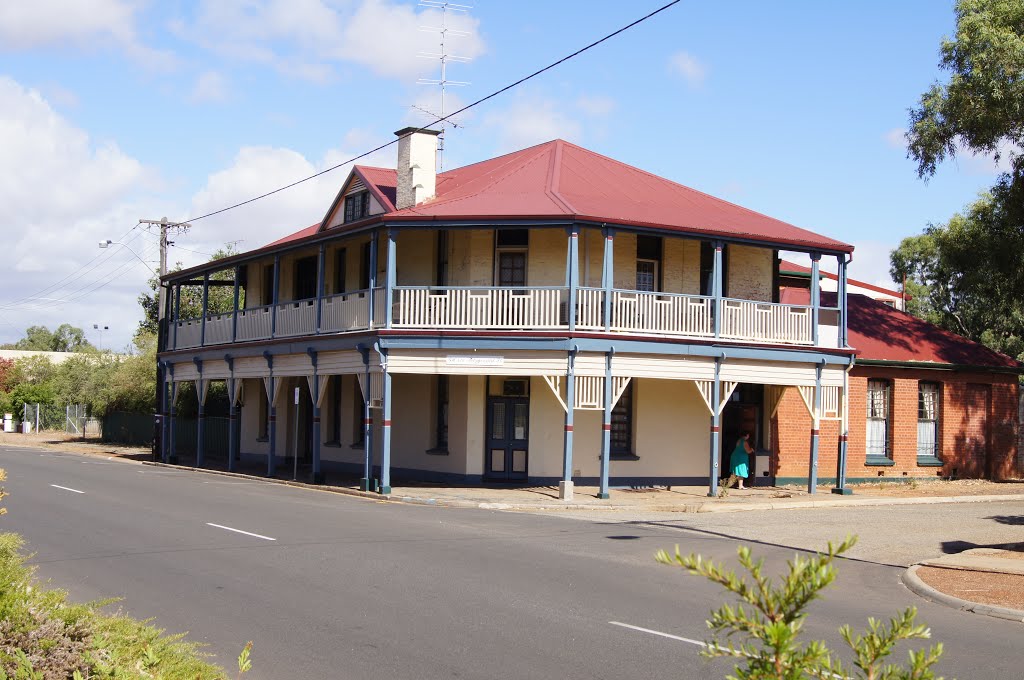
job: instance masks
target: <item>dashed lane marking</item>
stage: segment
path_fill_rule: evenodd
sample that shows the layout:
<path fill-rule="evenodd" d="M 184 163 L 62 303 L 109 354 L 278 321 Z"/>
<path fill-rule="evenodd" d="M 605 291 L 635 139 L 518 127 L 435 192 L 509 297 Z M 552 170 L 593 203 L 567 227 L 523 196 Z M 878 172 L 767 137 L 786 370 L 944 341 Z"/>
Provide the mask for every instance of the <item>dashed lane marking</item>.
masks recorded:
<path fill-rule="evenodd" d="M 213 523 L 207 523 L 207 525 L 213 527 L 249 536 L 269 541 L 276 541 L 276 539 L 271 537 L 249 532 L 226 526 Z"/>
<path fill-rule="evenodd" d="M 86 492 L 79 490 L 75 489 L 54 484 L 52 484 L 49 486 L 59 489 L 72 492 L 79 494 L 83 494 Z"/>

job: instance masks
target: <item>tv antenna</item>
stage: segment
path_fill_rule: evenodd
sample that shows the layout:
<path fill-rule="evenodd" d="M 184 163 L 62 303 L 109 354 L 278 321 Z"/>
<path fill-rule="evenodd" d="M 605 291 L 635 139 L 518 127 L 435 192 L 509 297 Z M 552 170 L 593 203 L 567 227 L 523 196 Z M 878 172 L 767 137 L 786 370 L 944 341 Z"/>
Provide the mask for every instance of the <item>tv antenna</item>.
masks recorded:
<path fill-rule="evenodd" d="M 473 6 L 449 2 L 445 0 L 420 0 L 419 5 L 431 9 L 440 10 L 440 26 L 421 26 L 419 30 L 424 32 L 439 33 L 439 52 L 422 52 L 417 55 L 421 58 L 440 60 L 440 77 L 435 79 L 419 78 L 416 84 L 439 86 L 440 92 L 440 108 L 439 112 L 415 104 L 411 107 L 440 120 L 446 116 L 445 95 L 448 86 L 465 86 L 471 84 L 466 81 L 449 80 L 447 76 L 447 67 L 449 63 L 469 63 L 470 58 L 449 53 L 447 45 L 448 37 L 469 37 L 470 32 L 449 27 L 447 21 L 449 12 L 466 14 Z M 445 130 L 447 125 L 457 128 L 462 126 L 455 121 L 442 121 L 438 141 L 438 151 L 437 156 L 438 170 L 443 170 L 443 156 L 445 145 Z"/>

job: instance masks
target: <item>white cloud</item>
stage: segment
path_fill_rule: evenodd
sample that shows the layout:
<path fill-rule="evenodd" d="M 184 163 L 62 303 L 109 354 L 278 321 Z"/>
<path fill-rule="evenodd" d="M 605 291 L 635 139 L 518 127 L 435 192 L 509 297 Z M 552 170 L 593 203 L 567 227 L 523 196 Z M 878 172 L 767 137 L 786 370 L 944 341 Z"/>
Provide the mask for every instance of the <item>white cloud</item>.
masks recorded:
<path fill-rule="evenodd" d="M 97 241 L 119 238 L 141 217 L 138 196 L 157 182 L 154 173 L 110 143 L 95 140 L 56 112 L 39 92 L 27 88 L 10 78 L 0 77 L 0 170 L 0 205 L 4 205 L 4 237 L 5 267 L 0 268 L 0 313 L 7 322 L 0 325 L 0 343 L 17 339 L 19 331 L 34 323 L 53 327 L 63 322 L 91 328 L 91 323 L 106 323 L 116 330 L 116 347 L 122 346 L 132 334 L 139 318 L 135 300 L 150 273 L 123 247 L 100 252 Z M 136 231 L 129 245 L 145 259 L 155 251 L 155 240 Z M 98 256 L 92 267 L 63 282 L 59 282 Z M 11 305 L 42 290 L 41 298 Z"/>
<path fill-rule="evenodd" d="M 561 109 L 557 100 L 535 97 L 517 99 L 508 109 L 494 111 L 483 117 L 484 129 L 493 131 L 497 147 L 496 154 L 506 153 L 559 138 L 579 144 L 583 137 L 583 126 L 581 121 Z"/>
<path fill-rule="evenodd" d="M 199 75 L 194 86 L 190 96 L 190 100 L 195 103 L 220 102 L 226 101 L 228 97 L 228 92 L 227 81 L 220 73 L 213 71 L 207 71 Z"/>
<path fill-rule="evenodd" d="M 193 231 L 178 240 L 183 247 L 209 253 L 232 241 L 240 241 L 238 249 L 242 251 L 252 250 L 320 221 L 351 168 L 347 163 L 338 169 L 254 203 L 195 223 Z M 206 183 L 193 197 L 189 214 L 200 215 L 246 200 L 343 162 L 356 154 L 346 149 L 365 147 L 371 143 L 365 132 L 355 130 L 344 137 L 341 147 L 329 150 L 315 163 L 294 150 L 276 147 L 246 147 L 241 149 L 230 166 L 210 175 Z M 390 147 L 369 157 L 358 160 L 359 164 L 395 167 L 394 148 Z M 185 252 L 174 256 L 189 265 L 196 264 L 206 258 Z"/>
<path fill-rule="evenodd" d="M 150 48 L 138 39 L 136 29 L 137 14 L 141 5 L 137 0 L 91 0 L 85 3 L 78 0 L 32 0 L 23 2 L 0 2 L 0 52 L 41 48 L 68 47 L 94 49 L 112 44 L 126 51 L 137 61 L 149 67 L 165 69 L 173 67 L 177 60 L 170 53 Z"/>
<path fill-rule="evenodd" d="M 576 106 L 584 113 L 590 116 L 607 116 L 616 108 L 616 101 L 610 97 L 599 95 L 592 96 L 582 95 L 576 99 Z"/>
<path fill-rule="evenodd" d="M 669 62 L 669 70 L 683 77 L 691 87 L 697 87 L 702 85 L 706 77 L 707 70 L 704 64 L 703 64 L 693 56 L 684 51 L 680 51 L 671 56 Z"/>
<path fill-rule="evenodd" d="M 418 57 L 419 52 L 436 52 L 440 35 L 421 28 L 441 25 L 439 11 L 386 0 L 365 0 L 343 3 L 324 0 L 204 0 L 192 22 L 177 22 L 172 28 L 181 38 L 196 41 L 205 48 L 239 60 L 270 65 L 286 75 L 318 82 L 330 80 L 338 63 L 358 64 L 379 75 L 410 80 L 436 70 L 436 62 Z M 479 22 L 466 13 L 449 11 L 445 25 L 450 29 L 447 47 L 449 54 L 473 58 L 483 53 L 484 44 L 478 33 Z M 470 35 L 457 35 L 464 30 Z"/>

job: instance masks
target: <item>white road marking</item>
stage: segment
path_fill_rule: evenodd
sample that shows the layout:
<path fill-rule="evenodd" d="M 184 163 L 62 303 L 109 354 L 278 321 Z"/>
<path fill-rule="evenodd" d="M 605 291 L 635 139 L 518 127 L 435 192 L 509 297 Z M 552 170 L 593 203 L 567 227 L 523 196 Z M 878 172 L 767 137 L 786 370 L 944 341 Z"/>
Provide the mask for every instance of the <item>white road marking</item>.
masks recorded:
<path fill-rule="evenodd" d="M 687 643 L 706 648 L 708 646 L 705 642 L 675 635 L 663 632 L 616 621 L 609 621 L 609 624 L 626 628 Z"/>
<path fill-rule="evenodd" d="M 234 528 L 212 523 L 207 523 L 207 525 L 237 533 L 246 535 L 270 541 L 276 541 L 276 539 L 271 537 L 249 532 Z"/>
<path fill-rule="evenodd" d="M 52 484 L 49 486 L 56 488 L 72 492 L 79 494 L 83 494 L 86 492 L 54 484 Z"/>

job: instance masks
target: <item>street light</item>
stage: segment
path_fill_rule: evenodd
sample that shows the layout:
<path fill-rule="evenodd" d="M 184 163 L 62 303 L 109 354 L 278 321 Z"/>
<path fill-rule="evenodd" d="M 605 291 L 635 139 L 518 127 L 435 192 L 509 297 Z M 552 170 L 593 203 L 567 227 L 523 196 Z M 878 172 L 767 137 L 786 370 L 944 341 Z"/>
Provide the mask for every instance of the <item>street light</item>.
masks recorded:
<path fill-rule="evenodd" d="M 108 325 L 93 324 L 93 329 L 99 331 L 100 340 L 99 345 L 99 349 L 101 353 L 103 350 L 103 332 L 110 329 Z"/>
<path fill-rule="evenodd" d="M 137 252 L 123 242 L 116 242 L 109 239 L 98 241 L 98 248 L 105 249 L 113 245 L 118 245 L 128 250 L 154 274 L 157 273 Z"/>

